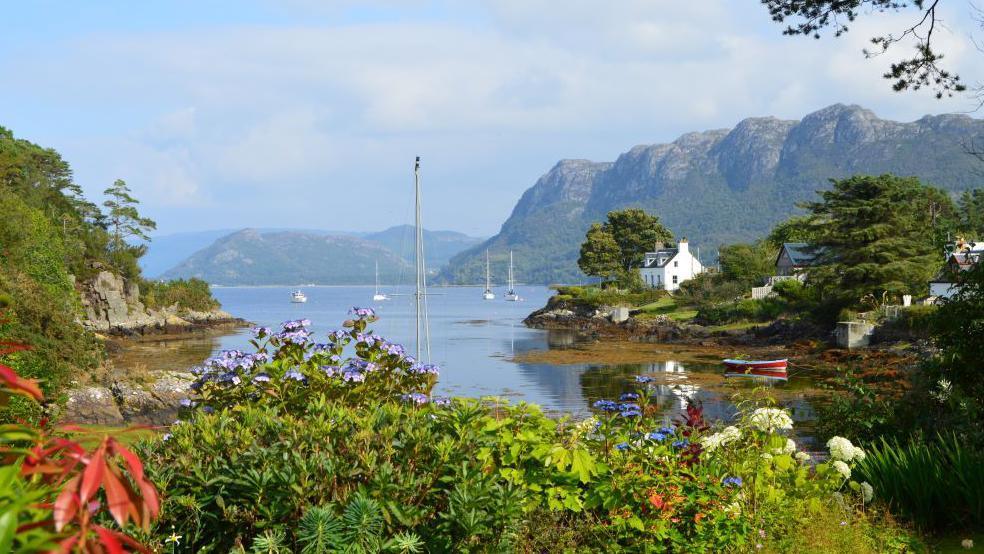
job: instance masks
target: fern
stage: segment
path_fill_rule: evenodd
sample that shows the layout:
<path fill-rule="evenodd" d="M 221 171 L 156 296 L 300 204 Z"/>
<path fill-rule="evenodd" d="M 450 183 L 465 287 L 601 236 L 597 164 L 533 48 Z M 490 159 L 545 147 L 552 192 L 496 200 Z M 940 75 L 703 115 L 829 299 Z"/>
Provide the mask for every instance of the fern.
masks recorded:
<path fill-rule="evenodd" d="M 301 546 L 301 554 L 324 554 L 339 550 L 344 543 L 343 530 L 343 522 L 339 520 L 329 508 L 321 507 L 312 507 L 306 511 L 299 523 L 297 538 Z"/>

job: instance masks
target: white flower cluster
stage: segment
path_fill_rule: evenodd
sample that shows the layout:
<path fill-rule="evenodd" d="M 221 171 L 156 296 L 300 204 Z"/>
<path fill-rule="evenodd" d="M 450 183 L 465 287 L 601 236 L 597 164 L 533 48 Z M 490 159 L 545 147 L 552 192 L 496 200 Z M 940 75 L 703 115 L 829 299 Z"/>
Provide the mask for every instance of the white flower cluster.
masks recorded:
<path fill-rule="evenodd" d="M 728 426 L 719 432 L 703 438 L 700 442 L 704 449 L 709 452 L 714 450 L 721 446 L 724 446 L 740 438 L 741 436 L 741 432 L 736 426 Z"/>
<path fill-rule="evenodd" d="M 874 496 L 874 491 L 872 485 L 867 482 L 862 482 L 860 485 L 863 501 L 866 503 L 870 503 Z"/>
<path fill-rule="evenodd" d="M 765 432 L 773 432 L 779 430 L 788 430 L 793 428 L 793 421 L 789 414 L 785 410 L 777 408 L 758 408 L 749 416 L 749 421 L 753 427 Z"/>
<path fill-rule="evenodd" d="M 832 465 L 833 468 L 846 479 L 849 479 L 851 475 L 851 470 L 849 466 L 844 462 L 840 460 L 835 460 Z"/>
<path fill-rule="evenodd" d="M 827 446 L 833 459 L 845 462 L 860 461 L 864 460 L 865 454 L 863 450 L 859 447 L 854 446 L 848 439 L 836 436 L 827 441 Z"/>
<path fill-rule="evenodd" d="M 597 428 L 598 420 L 593 417 L 589 417 L 575 424 L 575 425 L 572 431 L 572 437 L 574 441 L 579 441 L 584 438 L 590 438 L 596 429 Z"/>
<path fill-rule="evenodd" d="M 807 463 L 812 460 L 809 454 L 803 451 L 795 453 L 795 459 L 801 463 Z"/>

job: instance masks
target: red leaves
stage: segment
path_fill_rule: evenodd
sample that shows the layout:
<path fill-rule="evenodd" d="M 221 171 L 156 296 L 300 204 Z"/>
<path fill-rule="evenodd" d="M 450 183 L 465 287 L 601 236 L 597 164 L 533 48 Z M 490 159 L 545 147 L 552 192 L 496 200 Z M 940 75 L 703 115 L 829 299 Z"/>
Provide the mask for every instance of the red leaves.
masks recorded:
<path fill-rule="evenodd" d="M 36 381 L 20 377 L 13 369 L 6 365 L 0 363 L 0 389 L 5 389 L 8 394 L 18 394 L 30 397 L 37 401 L 43 400 L 43 395 Z M 0 341 L 0 357 L 14 352 L 28 350 L 27 346 L 9 341 Z"/>

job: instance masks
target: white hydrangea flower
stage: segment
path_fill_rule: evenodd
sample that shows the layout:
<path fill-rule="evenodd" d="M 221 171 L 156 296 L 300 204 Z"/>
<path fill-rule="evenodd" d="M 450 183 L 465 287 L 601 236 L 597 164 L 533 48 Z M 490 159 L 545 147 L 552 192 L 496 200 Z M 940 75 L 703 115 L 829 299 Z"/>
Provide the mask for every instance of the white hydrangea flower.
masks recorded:
<path fill-rule="evenodd" d="M 807 463 L 812 459 L 808 453 L 800 451 L 795 454 L 795 459 L 801 463 Z"/>
<path fill-rule="evenodd" d="M 773 458 L 772 454 L 768 453 L 762 453 L 761 456 L 762 459 L 768 460 L 772 460 Z"/>
<path fill-rule="evenodd" d="M 872 501 L 874 494 L 873 487 L 867 482 L 861 482 L 860 486 L 862 494 L 862 498 L 865 503 L 869 503 Z"/>
<path fill-rule="evenodd" d="M 846 479 L 849 479 L 851 475 L 851 470 L 849 466 L 844 462 L 840 460 L 834 460 L 832 467 L 840 474 Z"/>
<path fill-rule="evenodd" d="M 749 416 L 749 421 L 752 426 L 762 431 L 769 432 L 792 429 L 793 425 L 793 421 L 789 414 L 785 410 L 777 408 L 758 408 Z"/>
<path fill-rule="evenodd" d="M 706 451 L 713 451 L 719 447 L 724 446 L 740 438 L 741 432 L 736 426 L 728 426 L 719 432 L 703 438 L 700 442 Z"/>
<path fill-rule="evenodd" d="M 787 438 L 785 446 L 783 449 L 783 453 L 788 454 L 792 454 L 796 452 L 797 448 L 795 441 Z"/>
<path fill-rule="evenodd" d="M 865 458 L 865 452 L 860 448 L 855 446 L 846 438 L 835 436 L 828 441 L 827 446 L 830 452 L 831 457 L 836 460 L 840 460 L 845 462 L 860 461 Z"/>

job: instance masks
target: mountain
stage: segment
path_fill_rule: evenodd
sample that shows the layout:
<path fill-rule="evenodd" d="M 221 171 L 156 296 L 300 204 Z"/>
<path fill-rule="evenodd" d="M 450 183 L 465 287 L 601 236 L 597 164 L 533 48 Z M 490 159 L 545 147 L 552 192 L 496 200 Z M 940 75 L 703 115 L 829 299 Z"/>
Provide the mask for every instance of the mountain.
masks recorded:
<path fill-rule="evenodd" d="M 447 264 L 452 257 L 460 252 L 483 242 L 483 239 L 473 237 L 452 231 L 431 231 L 424 228 L 423 233 L 423 240 L 425 248 L 425 258 L 426 266 L 430 269 L 437 269 Z M 380 232 L 361 234 L 363 238 L 377 243 L 400 255 L 411 266 L 414 246 L 414 227 L 410 225 L 397 225 Z"/>
<path fill-rule="evenodd" d="M 234 231 L 233 229 L 224 229 L 220 230 L 196 231 L 153 236 L 148 246 L 147 252 L 140 258 L 139 263 L 143 274 L 149 278 L 156 278 L 188 257 L 189 254 L 197 251 L 209 245 L 219 238 L 227 235 Z"/>
<path fill-rule="evenodd" d="M 637 206 L 659 216 L 678 237 L 688 237 L 692 249 L 702 246 L 704 260 L 712 259 L 716 248 L 723 244 L 753 240 L 766 234 L 774 224 L 797 212 L 796 203 L 815 198 L 816 191 L 829 188 L 829 179 L 853 175 L 891 173 L 915 177 L 954 193 L 981 185 L 981 168 L 976 159 L 965 152 L 964 144 L 984 142 L 984 121 L 964 115 L 927 116 L 909 123 L 884 120 L 862 107 L 837 104 L 810 114 L 796 122 L 767 117 L 744 119 L 735 128 L 689 133 L 668 144 L 636 146 L 612 162 L 597 163 L 585 160 L 561 160 L 525 192 L 496 236 L 454 257 L 439 277 L 448 282 L 477 283 L 484 279 L 484 252 L 491 250 L 497 282 L 502 280 L 509 249 L 514 251 L 517 281 L 534 283 L 577 282 L 586 278 L 575 266 L 580 244 L 590 223 L 603 220 L 608 211 Z"/>
<path fill-rule="evenodd" d="M 346 234 L 317 231 L 246 229 L 222 236 L 161 275 L 166 279 L 197 277 L 214 284 L 229 285 L 293 285 L 309 283 L 338 285 L 371 284 L 374 279 L 374 264 L 379 262 L 380 283 L 405 283 L 412 272 L 413 228 L 409 226 L 396 226 L 377 233 Z M 453 255 L 483 240 L 454 232 L 424 230 L 425 253 L 429 266 L 435 269 L 444 264 Z"/>

